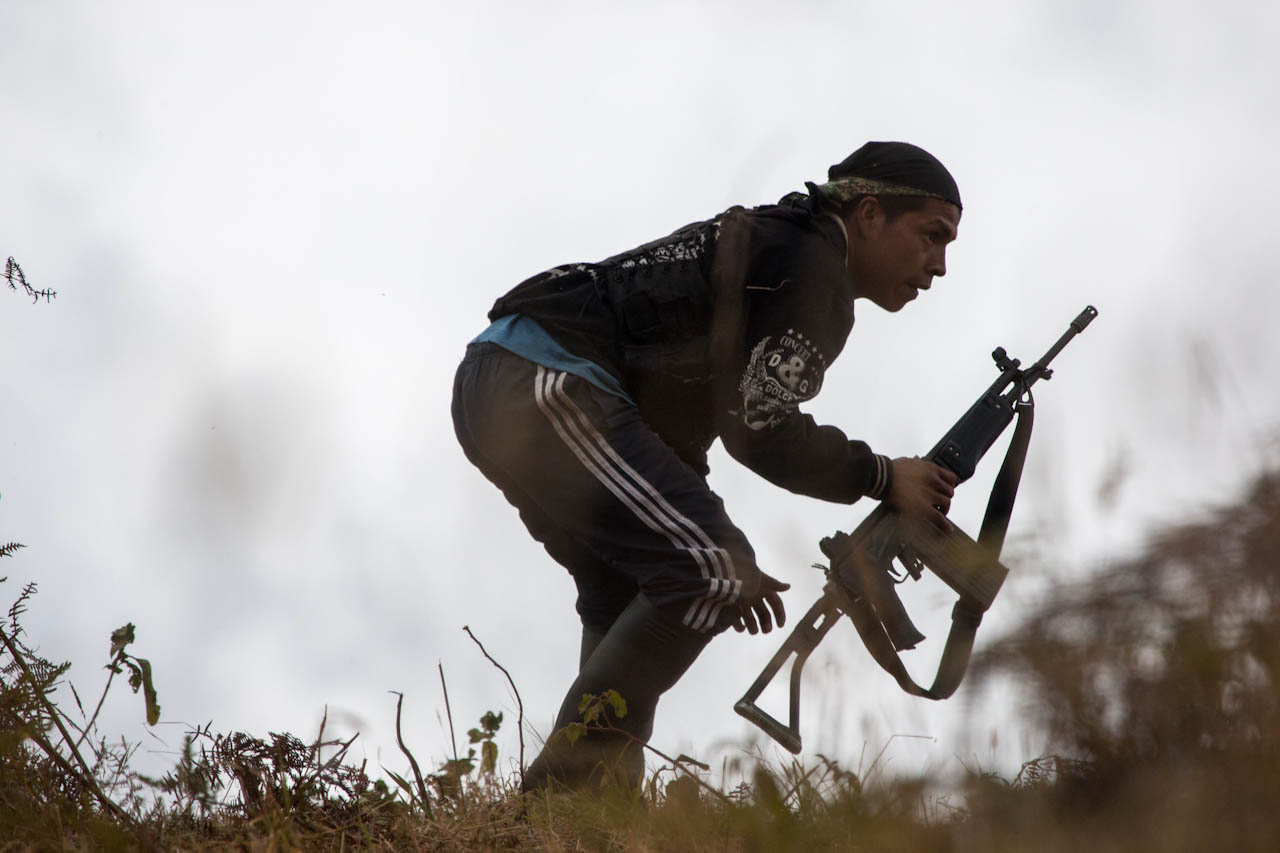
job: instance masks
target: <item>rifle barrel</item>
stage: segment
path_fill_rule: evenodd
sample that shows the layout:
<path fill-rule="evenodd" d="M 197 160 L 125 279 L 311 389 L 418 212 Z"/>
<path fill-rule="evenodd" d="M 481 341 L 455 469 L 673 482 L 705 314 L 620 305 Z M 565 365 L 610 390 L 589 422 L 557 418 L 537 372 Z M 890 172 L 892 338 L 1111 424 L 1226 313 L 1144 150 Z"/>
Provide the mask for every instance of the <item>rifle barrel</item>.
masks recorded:
<path fill-rule="evenodd" d="M 1069 328 L 1031 368 L 1026 371 L 1027 382 L 1028 386 L 1039 378 L 1050 378 L 1052 372 L 1048 369 L 1048 365 L 1069 342 L 1078 334 L 1083 331 L 1098 314 L 1097 308 L 1088 304 L 1083 311 L 1070 323 Z"/>

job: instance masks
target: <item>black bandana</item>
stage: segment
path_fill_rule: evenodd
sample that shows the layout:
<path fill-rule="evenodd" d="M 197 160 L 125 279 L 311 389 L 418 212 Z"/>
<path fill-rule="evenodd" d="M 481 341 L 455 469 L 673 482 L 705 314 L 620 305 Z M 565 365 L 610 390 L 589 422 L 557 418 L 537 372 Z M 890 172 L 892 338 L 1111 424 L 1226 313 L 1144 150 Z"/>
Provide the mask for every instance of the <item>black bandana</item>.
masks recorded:
<path fill-rule="evenodd" d="M 922 196 L 938 198 L 962 208 L 958 187 L 946 167 L 928 152 L 916 146 L 901 142 L 868 142 L 843 161 L 829 168 L 827 183 L 820 186 L 809 185 L 810 191 L 819 193 L 828 200 L 839 203 L 867 194 Z"/>

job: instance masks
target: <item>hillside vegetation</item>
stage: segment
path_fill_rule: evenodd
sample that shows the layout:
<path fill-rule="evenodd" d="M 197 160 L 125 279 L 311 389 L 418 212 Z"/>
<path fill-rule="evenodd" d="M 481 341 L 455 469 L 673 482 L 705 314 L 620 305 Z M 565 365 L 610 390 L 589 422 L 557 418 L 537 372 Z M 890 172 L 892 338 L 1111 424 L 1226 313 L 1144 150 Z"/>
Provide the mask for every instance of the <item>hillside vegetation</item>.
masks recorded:
<path fill-rule="evenodd" d="M 20 618 L 36 590 L 23 587 L 3 623 L 0 686 L 0 850 L 105 849 L 302 850 L 739 850 L 998 851 L 1271 850 L 1280 833 L 1280 763 L 1277 690 L 1280 664 L 1280 599 L 1275 561 L 1280 551 L 1280 475 L 1260 476 L 1240 502 L 1156 535 L 1143 557 L 1104 569 L 1086 584 L 1059 589 L 1019 630 L 978 656 L 970 679 L 1013 676 L 1038 700 L 1031 711 L 1052 736 L 1052 753 L 1028 762 L 1012 780 L 976 773 L 945 797 L 931 779 L 866 779 L 822 759 L 756 769 L 752 782 L 733 790 L 713 790 L 691 760 L 668 761 L 640 792 L 607 791 L 520 798 L 517 778 L 498 775 L 493 737 L 503 717 L 489 713 L 470 732 L 469 752 L 425 772 L 406 750 L 401 774 L 349 762 L 350 742 L 272 734 L 189 732 L 180 762 L 162 779 L 145 778 L 129 768 L 134 746 L 98 733 L 94 701 L 76 691 L 72 709 L 55 704 L 69 667 L 40 658 L 24 635 Z M 110 677 L 138 692 L 148 715 L 159 714 L 147 662 L 131 654 L 132 625 L 112 634 Z M 19 545 L 9 542 L 0 552 L 16 568 Z"/>

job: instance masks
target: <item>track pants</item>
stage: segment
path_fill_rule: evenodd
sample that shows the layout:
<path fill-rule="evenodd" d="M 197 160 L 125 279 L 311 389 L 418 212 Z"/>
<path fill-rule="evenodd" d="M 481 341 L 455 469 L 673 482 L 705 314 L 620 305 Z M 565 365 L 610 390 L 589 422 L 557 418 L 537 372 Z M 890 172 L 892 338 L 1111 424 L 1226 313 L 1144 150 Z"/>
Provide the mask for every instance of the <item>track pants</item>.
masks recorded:
<path fill-rule="evenodd" d="M 502 490 L 531 533 L 574 578 L 578 591 L 577 608 L 584 629 L 579 673 L 557 717 L 557 729 L 574 721 L 582 693 L 616 689 L 628 703 L 628 717 L 612 721 L 636 742 L 648 739 L 658 697 L 678 680 L 711 636 L 728 626 L 739 600 L 758 591 L 759 574 L 751 547 L 708 485 L 646 424 L 633 404 L 573 375 L 534 364 L 491 343 L 471 344 L 454 380 L 453 416 L 458 439 L 469 459 Z M 639 751 L 621 749 L 625 776 L 633 778 Z M 578 769 L 559 773 L 554 766 L 546 773 L 569 784 L 584 782 Z M 529 770 L 555 763 L 545 751 Z"/>

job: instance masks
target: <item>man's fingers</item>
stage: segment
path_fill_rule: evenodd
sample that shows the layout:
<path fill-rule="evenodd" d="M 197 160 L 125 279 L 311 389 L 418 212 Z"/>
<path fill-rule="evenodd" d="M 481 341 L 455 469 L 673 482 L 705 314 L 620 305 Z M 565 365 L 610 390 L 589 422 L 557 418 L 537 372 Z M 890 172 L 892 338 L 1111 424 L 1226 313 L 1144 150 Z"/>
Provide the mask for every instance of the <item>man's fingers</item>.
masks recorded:
<path fill-rule="evenodd" d="M 786 620 L 785 609 L 781 597 L 775 593 L 767 593 L 765 599 L 772 611 L 778 628 L 784 627 Z"/>
<path fill-rule="evenodd" d="M 775 626 L 782 627 L 785 623 L 785 610 L 779 593 L 790 589 L 790 584 L 778 580 L 761 571 L 761 583 L 759 592 L 753 597 L 739 602 L 732 625 L 738 631 L 746 630 L 750 634 L 771 632 Z"/>
<path fill-rule="evenodd" d="M 761 631 L 766 634 L 772 631 L 773 627 L 773 621 L 768 607 L 761 601 L 757 601 L 752 605 L 752 609 L 758 618 Z"/>
<path fill-rule="evenodd" d="M 934 463 L 933 470 L 937 476 L 946 486 L 953 487 L 958 484 L 958 478 L 956 474 L 948 469 Z"/>

